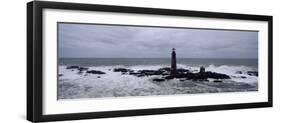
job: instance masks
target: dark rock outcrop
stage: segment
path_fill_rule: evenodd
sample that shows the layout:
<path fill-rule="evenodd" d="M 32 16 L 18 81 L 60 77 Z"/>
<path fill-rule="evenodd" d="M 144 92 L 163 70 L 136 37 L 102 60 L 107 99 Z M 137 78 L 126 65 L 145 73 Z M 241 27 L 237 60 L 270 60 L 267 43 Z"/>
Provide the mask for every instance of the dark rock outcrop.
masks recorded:
<path fill-rule="evenodd" d="M 153 70 L 139 70 L 138 72 L 143 75 L 149 76 L 154 75 L 160 75 L 164 72 L 163 71 Z"/>
<path fill-rule="evenodd" d="M 230 77 L 228 75 L 224 74 L 217 73 L 213 72 L 200 72 L 202 73 L 198 72 L 200 73 L 187 73 L 179 74 L 179 73 L 175 75 L 171 76 L 167 76 L 165 77 L 166 79 L 177 78 L 185 78 L 195 80 L 205 80 L 209 78 L 216 79 L 230 79 Z"/>
<path fill-rule="evenodd" d="M 247 74 L 251 76 L 258 76 L 258 72 L 256 71 L 247 71 Z"/>
<path fill-rule="evenodd" d="M 79 67 L 78 70 L 82 72 L 82 71 L 86 71 L 90 68 L 83 67 Z"/>
<path fill-rule="evenodd" d="M 225 74 L 218 73 L 212 72 L 206 71 L 208 72 L 197 73 L 199 76 L 206 79 L 206 78 L 221 79 L 230 79 L 230 76 L 229 76 Z"/>
<path fill-rule="evenodd" d="M 79 69 L 79 66 L 69 66 L 65 69 Z"/>
<path fill-rule="evenodd" d="M 189 73 L 190 71 L 186 69 L 180 68 L 178 70 L 177 68 L 177 73 Z"/>
<path fill-rule="evenodd" d="M 124 75 L 133 75 L 137 77 L 153 76 L 154 75 L 162 76 L 162 78 L 155 78 L 151 81 L 160 82 L 167 80 L 173 79 L 175 78 L 180 80 L 181 81 L 189 80 L 200 81 L 208 81 L 209 78 L 216 79 L 214 82 L 222 82 L 222 79 L 230 79 L 230 76 L 229 76 L 225 74 L 218 73 L 207 71 L 206 72 L 204 67 L 200 67 L 200 71 L 196 73 L 189 71 L 191 70 L 180 68 L 178 68 L 174 74 L 171 74 L 171 68 L 167 67 L 166 67 L 155 70 L 142 70 L 134 71 L 129 69 L 123 68 L 117 68 L 113 69 L 113 72 L 121 72 L 123 76 Z M 71 69 L 73 72 L 75 69 L 78 70 L 78 74 L 81 74 L 85 72 L 83 71 L 87 71 L 85 75 L 90 74 L 106 74 L 105 72 L 96 70 L 89 70 L 89 68 L 77 66 L 69 66 L 65 69 Z M 248 71 L 247 74 L 250 75 L 254 76 L 258 76 L 258 72 L 254 71 Z M 58 76 L 62 76 L 60 73 Z M 96 77 L 99 78 L 100 78 L 100 76 Z M 245 77 L 240 77 L 243 78 Z"/>
<path fill-rule="evenodd" d="M 142 73 L 138 72 L 129 72 L 129 75 L 140 75 Z"/>
<path fill-rule="evenodd" d="M 246 79 L 248 77 L 244 76 L 241 76 L 241 78 Z"/>
<path fill-rule="evenodd" d="M 112 71 L 117 72 L 127 72 L 132 71 L 132 70 L 124 68 L 116 68 Z"/>
<path fill-rule="evenodd" d="M 218 83 L 222 83 L 222 80 L 215 80 L 212 82 Z"/>
<path fill-rule="evenodd" d="M 84 72 L 82 71 L 87 71 L 89 68 L 77 66 L 76 65 L 74 66 L 67 66 L 66 69 L 71 69 L 71 71 L 74 71 L 75 69 L 79 71 L 78 74 L 80 74 Z"/>
<path fill-rule="evenodd" d="M 89 70 L 85 73 L 96 74 L 106 74 L 106 73 L 101 71 L 95 70 Z"/>
<path fill-rule="evenodd" d="M 200 72 L 196 73 L 193 73 L 191 72 L 187 69 L 179 68 L 176 73 L 172 75 L 170 74 L 169 74 L 171 70 L 170 68 L 161 68 L 157 70 L 140 70 L 136 72 L 132 72 L 132 71 L 127 74 L 132 75 L 139 77 L 148 76 L 158 75 L 163 76 L 162 78 L 158 80 L 159 79 L 152 80 L 154 81 L 158 81 L 174 79 L 174 78 L 179 79 L 183 81 L 184 80 L 204 81 L 208 81 L 208 78 L 217 79 L 230 79 L 230 76 L 229 76 L 225 74 L 217 73 L 213 72 L 205 71 L 202 66 Z M 114 70 L 115 71 L 127 72 L 131 70 L 123 68 L 119 68 Z"/>
<path fill-rule="evenodd" d="M 183 82 L 184 81 L 187 79 L 179 79 L 179 81 Z"/>
<path fill-rule="evenodd" d="M 162 82 L 166 80 L 161 78 L 160 78 L 156 78 L 152 80 L 155 82 Z"/>

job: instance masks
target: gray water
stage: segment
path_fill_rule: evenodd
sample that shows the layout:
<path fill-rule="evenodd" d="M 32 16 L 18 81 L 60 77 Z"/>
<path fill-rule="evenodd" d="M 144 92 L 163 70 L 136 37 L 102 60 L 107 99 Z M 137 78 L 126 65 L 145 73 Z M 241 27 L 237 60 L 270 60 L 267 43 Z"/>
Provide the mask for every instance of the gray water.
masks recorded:
<path fill-rule="evenodd" d="M 203 59 L 181 58 L 177 58 L 177 65 L 185 69 L 190 69 L 191 71 L 198 70 L 195 72 L 198 72 L 200 66 L 205 66 L 206 70 L 209 71 L 229 75 L 232 79 L 225 80 L 221 83 L 214 83 L 213 80 L 207 81 L 197 81 L 189 80 L 181 81 L 177 79 L 168 80 L 160 83 L 154 82 L 151 80 L 162 76 L 156 76 L 138 77 L 130 75 L 124 75 L 119 72 L 112 72 L 114 68 L 124 67 L 135 71 L 144 69 L 149 70 L 156 70 L 163 67 L 169 67 L 171 62 L 169 58 L 60 58 L 59 61 L 58 72 L 63 75 L 59 77 L 58 86 L 58 99 L 68 99 L 91 98 L 117 97 L 136 96 L 166 95 L 183 94 L 212 93 L 235 92 L 258 91 L 258 77 L 248 75 L 247 71 L 258 71 L 258 59 Z M 107 73 L 103 75 L 88 74 L 85 72 L 81 73 L 77 70 L 66 69 L 66 66 L 75 65 L 87 67 L 91 70 L 98 70 Z M 241 70 L 242 74 L 236 73 Z M 243 76 L 247 78 L 240 78 Z"/>
<path fill-rule="evenodd" d="M 59 60 L 59 64 L 62 65 L 69 65 L 90 66 L 113 66 L 120 65 L 124 66 L 145 65 L 170 65 L 170 58 L 60 58 Z M 258 66 L 258 59 L 216 59 L 190 58 L 177 58 L 177 64 L 183 64 L 191 66 L 206 66 L 213 65 L 218 66 L 222 65 L 239 66 L 245 66 L 257 68 Z"/>

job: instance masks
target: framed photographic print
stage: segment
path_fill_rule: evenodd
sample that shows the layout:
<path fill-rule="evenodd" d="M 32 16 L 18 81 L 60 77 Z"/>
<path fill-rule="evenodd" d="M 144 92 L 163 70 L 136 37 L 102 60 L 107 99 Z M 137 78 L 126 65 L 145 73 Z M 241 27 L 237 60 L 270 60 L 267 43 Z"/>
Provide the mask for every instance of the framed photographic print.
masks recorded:
<path fill-rule="evenodd" d="M 37 1 L 27 3 L 27 120 L 35 122 L 71 120 L 131 116 L 191 112 L 264 107 L 272 107 L 272 16 L 208 12 L 132 7 L 74 3 Z"/>

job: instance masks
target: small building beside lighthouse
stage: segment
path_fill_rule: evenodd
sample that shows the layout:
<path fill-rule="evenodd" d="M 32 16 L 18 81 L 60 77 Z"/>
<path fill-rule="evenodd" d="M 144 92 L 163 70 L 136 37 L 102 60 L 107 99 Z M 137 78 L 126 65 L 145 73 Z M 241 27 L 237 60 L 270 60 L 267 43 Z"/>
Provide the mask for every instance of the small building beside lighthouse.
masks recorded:
<path fill-rule="evenodd" d="M 171 58 L 171 73 L 169 74 L 174 75 L 177 73 L 177 68 L 176 59 L 176 55 L 175 48 L 172 49 Z"/>

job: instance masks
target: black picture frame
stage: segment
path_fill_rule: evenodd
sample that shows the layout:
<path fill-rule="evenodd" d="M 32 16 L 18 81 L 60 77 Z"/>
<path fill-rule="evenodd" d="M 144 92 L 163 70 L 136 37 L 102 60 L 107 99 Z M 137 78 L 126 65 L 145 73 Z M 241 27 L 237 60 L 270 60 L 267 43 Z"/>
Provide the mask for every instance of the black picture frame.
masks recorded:
<path fill-rule="evenodd" d="M 35 1 L 27 3 L 27 120 L 34 122 L 61 121 L 68 120 L 91 119 L 97 118 L 118 117 L 130 116 L 145 115 L 165 114 L 176 113 L 195 112 L 204 111 L 225 110 L 234 109 L 257 108 L 262 107 L 273 107 L 273 96 L 272 92 L 273 80 L 272 62 L 273 56 L 272 57 L 273 45 L 273 16 L 240 14 L 210 12 L 194 11 L 176 10 L 164 9 L 148 8 L 132 7 L 118 6 L 100 5 L 86 4 L 74 3 L 52 2 L 38 1 Z M 99 112 L 83 113 L 85 112 L 69 114 L 47 115 L 43 115 L 43 98 L 42 91 L 43 87 L 42 80 L 43 69 L 42 64 L 42 49 L 43 45 L 42 40 L 42 32 L 43 28 L 42 23 L 43 14 L 42 10 L 46 8 L 55 9 L 76 10 L 95 11 L 108 12 L 129 13 L 157 15 L 182 16 L 194 17 L 215 18 L 231 19 L 264 21 L 268 22 L 268 101 L 264 102 L 252 103 L 230 104 L 218 105 L 196 106 L 182 107 L 166 107 L 154 109 L 145 109 L 131 110 L 113 111 Z"/>

